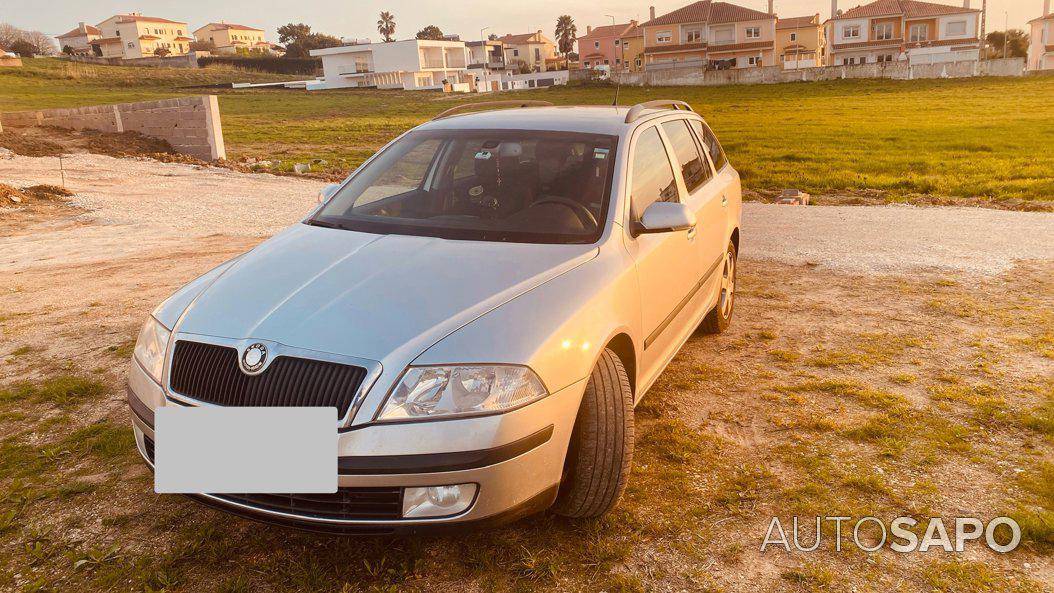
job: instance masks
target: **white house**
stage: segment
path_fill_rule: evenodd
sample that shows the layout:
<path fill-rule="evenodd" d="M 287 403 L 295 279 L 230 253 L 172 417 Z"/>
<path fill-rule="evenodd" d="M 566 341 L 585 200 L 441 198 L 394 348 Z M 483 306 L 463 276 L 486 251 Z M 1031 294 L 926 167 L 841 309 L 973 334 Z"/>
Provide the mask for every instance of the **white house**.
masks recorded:
<path fill-rule="evenodd" d="M 1043 9 L 1043 15 L 1030 21 L 1030 42 L 1027 59 L 1027 67 L 1031 70 L 1043 70 L 1054 69 L 1054 15 L 1051 11 L 1051 0 L 1044 0 Z"/>
<path fill-rule="evenodd" d="M 460 85 L 468 82 L 471 78 L 467 71 L 468 59 L 465 43 L 460 41 L 410 39 L 402 41 L 343 46 L 314 50 L 309 54 L 322 58 L 324 78 L 307 84 L 307 90 L 315 90 L 360 87 L 373 87 L 385 89 L 425 90 L 442 89 L 444 81 Z"/>

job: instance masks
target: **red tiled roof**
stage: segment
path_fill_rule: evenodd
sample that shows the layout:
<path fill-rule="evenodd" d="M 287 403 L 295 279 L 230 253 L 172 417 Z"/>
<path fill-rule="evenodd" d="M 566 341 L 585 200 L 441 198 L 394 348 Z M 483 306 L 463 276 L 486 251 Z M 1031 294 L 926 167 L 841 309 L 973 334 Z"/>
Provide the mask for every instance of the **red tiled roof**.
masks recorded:
<path fill-rule="evenodd" d="M 528 33 L 524 34 L 508 34 L 498 39 L 500 41 L 504 44 L 522 45 L 531 42 L 535 42 L 531 40 L 538 33 Z"/>
<path fill-rule="evenodd" d="M 143 35 L 138 38 L 141 40 L 159 40 L 162 38 L 157 36 L 151 35 Z"/>
<path fill-rule="evenodd" d="M 681 51 L 706 50 L 707 44 L 705 43 L 688 43 L 686 44 L 648 46 L 644 48 L 644 53 L 663 53 Z"/>
<path fill-rule="evenodd" d="M 643 36 L 644 32 L 642 26 L 636 25 L 628 31 L 621 36 L 624 38 L 628 38 L 639 37 Z"/>
<path fill-rule="evenodd" d="M 819 26 L 819 13 L 811 16 L 806 16 L 782 18 L 777 19 L 776 30 L 785 29 L 803 28 L 813 26 Z"/>
<path fill-rule="evenodd" d="M 623 37 L 636 26 L 632 23 L 626 23 L 624 24 L 599 26 L 594 28 L 584 36 L 578 38 L 579 40 L 584 39 L 588 39 L 594 37 Z"/>
<path fill-rule="evenodd" d="M 129 22 L 151 22 L 175 24 L 181 24 L 185 25 L 187 23 L 162 18 L 137 15 L 119 15 L 120 18 L 116 21 L 120 23 Z"/>
<path fill-rule="evenodd" d="M 877 1 L 849 9 L 835 19 L 862 18 L 884 16 L 903 16 L 907 18 L 917 18 L 953 14 L 979 12 L 981 10 L 917 0 L 875 0 Z"/>
<path fill-rule="evenodd" d="M 753 42 L 715 46 L 711 45 L 708 49 L 709 54 L 734 52 L 755 49 L 774 49 L 774 41 L 760 41 L 758 42 Z"/>
<path fill-rule="evenodd" d="M 174 38 L 176 42 L 177 41 L 191 42 L 195 41 L 195 39 L 191 37 L 183 36 L 178 36 Z"/>
<path fill-rule="evenodd" d="M 683 23 L 698 22 L 704 22 L 708 20 L 711 7 L 711 0 L 700 0 L 691 4 L 658 17 L 642 24 L 642 26 L 652 26 Z"/>
<path fill-rule="evenodd" d="M 260 31 L 260 32 L 264 31 L 263 29 L 228 23 L 209 23 L 205 26 L 209 27 L 213 30 L 237 30 Z"/>
<path fill-rule="evenodd" d="M 722 23 L 748 21 L 758 20 L 775 19 L 775 15 L 725 2 L 712 2 L 708 22 L 713 23 Z"/>
<path fill-rule="evenodd" d="M 700 0 L 642 24 L 641 26 L 651 26 L 700 22 L 722 23 L 757 20 L 774 19 L 775 15 L 724 2 L 714 2 L 710 0 Z"/>
<path fill-rule="evenodd" d="M 58 39 L 79 36 L 87 34 L 94 35 L 101 35 L 102 31 L 98 28 L 90 25 L 85 25 L 86 32 L 82 32 L 79 27 L 75 28 L 68 32 L 61 35 L 57 36 Z"/>

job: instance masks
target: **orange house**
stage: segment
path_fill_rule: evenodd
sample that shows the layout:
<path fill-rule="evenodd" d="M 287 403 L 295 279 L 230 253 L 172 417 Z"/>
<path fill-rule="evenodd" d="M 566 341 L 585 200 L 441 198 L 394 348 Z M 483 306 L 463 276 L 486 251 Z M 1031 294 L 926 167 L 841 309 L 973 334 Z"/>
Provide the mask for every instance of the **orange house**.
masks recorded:
<path fill-rule="evenodd" d="M 693 67 L 711 69 L 747 68 L 775 64 L 776 15 L 724 2 L 701 0 L 656 18 L 652 7 L 652 18 L 640 26 L 643 31 L 645 69 L 656 69 L 672 67 Z"/>

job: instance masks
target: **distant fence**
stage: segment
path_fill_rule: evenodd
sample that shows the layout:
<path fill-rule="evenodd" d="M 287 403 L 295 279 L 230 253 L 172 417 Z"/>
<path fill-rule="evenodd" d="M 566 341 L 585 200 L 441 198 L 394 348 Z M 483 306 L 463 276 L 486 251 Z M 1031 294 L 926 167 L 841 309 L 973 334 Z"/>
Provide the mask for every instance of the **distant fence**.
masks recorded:
<path fill-rule="evenodd" d="M 148 136 L 168 141 L 177 152 L 205 160 L 226 159 L 217 98 L 214 94 L 143 102 L 102 105 L 74 108 L 0 113 L 0 130 L 5 126 L 52 126 L 75 129 L 92 129 L 107 132 L 118 132 L 133 131 Z"/>
<path fill-rule="evenodd" d="M 97 56 L 75 55 L 67 57 L 72 61 L 105 65 L 130 66 L 161 67 L 194 68 L 198 67 L 199 52 L 192 52 L 184 55 L 159 57 L 155 56 L 128 59 L 113 57 L 106 58 Z M 206 56 L 209 52 L 203 52 Z"/>
<path fill-rule="evenodd" d="M 1026 70 L 1024 58 L 1000 59 L 911 65 L 905 61 L 845 66 L 832 66 L 791 69 L 775 66 L 703 71 L 700 67 L 689 67 L 675 68 L 666 63 L 657 69 L 649 65 L 647 71 L 632 73 L 612 73 L 612 81 L 621 76 L 621 84 L 641 86 L 714 86 L 736 84 L 768 84 L 803 81 L 823 81 L 854 78 L 880 78 L 900 80 L 974 77 L 979 76 L 1022 76 Z M 590 70 L 576 70 L 571 73 L 572 80 L 590 80 Z"/>
<path fill-rule="evenodd" d="M 255 57 L 221 56 L 203 56 L 196 61 L 200 67 L 206 67 L 212 64 L 222 64 L 253 71 L 282 74 L 316 76 L 322 74 L 322 62 L 320 58 Z"/>

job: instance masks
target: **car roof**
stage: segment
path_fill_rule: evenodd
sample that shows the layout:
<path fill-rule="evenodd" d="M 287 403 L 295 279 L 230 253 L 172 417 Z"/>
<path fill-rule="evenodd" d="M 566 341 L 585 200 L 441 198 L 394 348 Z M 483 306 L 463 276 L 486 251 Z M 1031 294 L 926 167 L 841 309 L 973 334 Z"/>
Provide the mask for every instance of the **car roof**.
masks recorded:
<path fill-rule="evenodd" d="M 603 134 L 621 136 L 657 114 L 674 114 L 687 115 L 693 113 L 688 111 L 677 112 L 667 109 L 646 109 L 639 118 L 628 124 L 624 121 L 631 106 L 554 106 L 501 109 L 453 115 L 430 121 L 416 128 L 422 130 L 502 129 L 558 131 Z"/>

